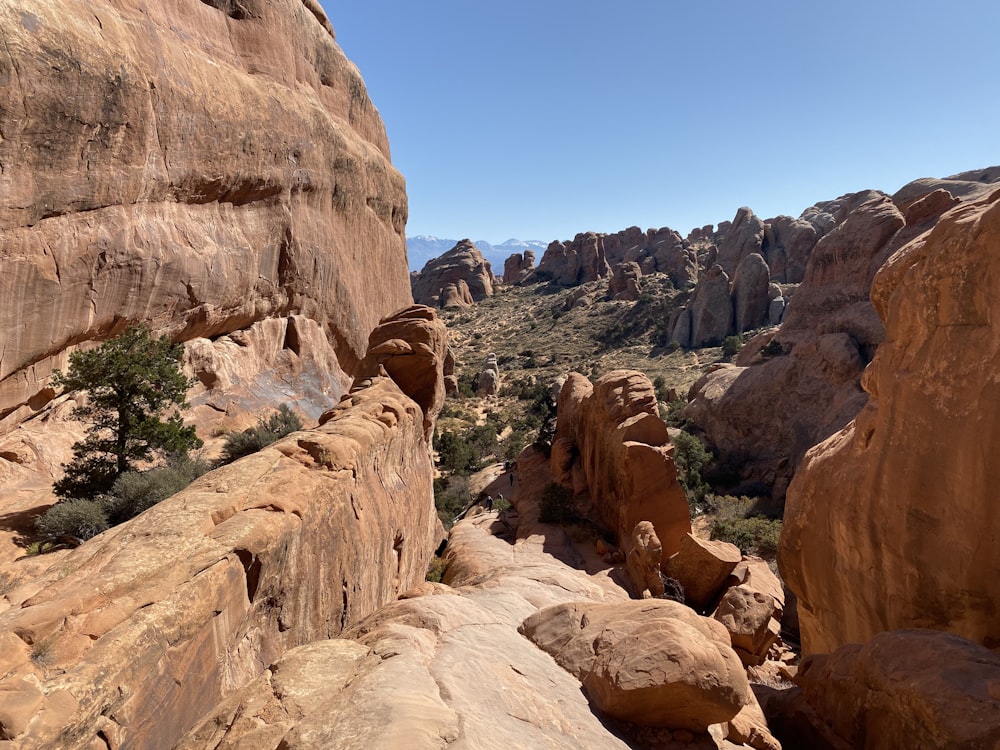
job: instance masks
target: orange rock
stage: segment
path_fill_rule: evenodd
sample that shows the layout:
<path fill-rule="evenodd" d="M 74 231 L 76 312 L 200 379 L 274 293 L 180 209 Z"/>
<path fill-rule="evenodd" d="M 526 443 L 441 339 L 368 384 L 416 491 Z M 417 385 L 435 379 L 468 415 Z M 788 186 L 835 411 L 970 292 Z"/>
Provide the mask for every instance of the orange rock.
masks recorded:
<path fill-rule="evenodd" d="M 993 373 L 1000 368 L 1000 222 L 1000 193 L 951 210 L 927 233 L 897 252 L 879 272 L 872 289 L 873 304 L 886 321 L 887 338 L 863 378 L 871 400 L 851 424 L 810 451 L 789 491 L 779 556 L 783 578 L 798 596 L 803 649 L 805 653 L 828 652 L 848 642 L 864 642 L 880 631 L 904 627 L 928 627 L 947 630 L 992 647 L 1000 644 L 1000 625 L 993 603 L 1000 599 L 1000 546 L 988 542 L 997 518 L 993 492 L 1000 478 L 1000 464 L 985 457 L 1000 441 L 1000 427 L 994 418 Z"/>
<path fill-rule="evenodd" d="M 667 560 L 663 567 L 664 573 L 668 576 L 677 580 L 684 589 L 686 603 L 697 611 L 705 611 L 711 607 L 720 595 L 727 579 L 742 559 L 740 550 L 729 542 L 704 540 L 689 533 L 681 538 L 678 551 Z"/>
<path fill-rule="evenodd" d="M 552 457 L 552 473 L 558 480 L 582 494 L 589 494 L 600 520 L 614 532 L 619 540 L 628 539 L 639 521 L 651 522 L 662 545 L 664 558 L 676 551 L 682 536 L 690 531 L 689 510 L 684 492 L 677 479 L 667 427 L 658 416 L 655 393 L 649 379 L 640 372 L 619 370 L 607 374 L 592 384 L 580 373 L 571 373 L 564 384 L 559 397 L 557 430 Z"/>
<path fill-rule="evenodd" d="M 485 260 L 480 251 L 469 239 L 462 239 L 448 252 L 428 261 L 420 272 L 411 275 L 412 297 L 419 304 L 443 308 L 466 307 L 493 295 L 495 280 L 489 261 Z"/>
<path fill-rule="evenodd" d="M 626 570 L 631 581 L 634 595 L 640 599 L 661 596 L 664 592 L 664 587 L 660 572 L 660 565 L 662 557 L 662 546 L 651 523 L 647 521 L 640 521 L 635 527 L 631 535 L 631 545 L 626 558 Z"/>

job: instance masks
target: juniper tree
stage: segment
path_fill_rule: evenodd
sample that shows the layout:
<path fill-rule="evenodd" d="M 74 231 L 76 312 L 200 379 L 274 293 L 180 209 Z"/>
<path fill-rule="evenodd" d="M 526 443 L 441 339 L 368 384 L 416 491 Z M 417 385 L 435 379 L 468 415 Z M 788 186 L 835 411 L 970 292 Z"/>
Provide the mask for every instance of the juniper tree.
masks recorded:
<path fill-rule="evenodd" d="M 71 353 L 68 372 L 55 371 L 53 383 L 67 390 L 82 390 L 88 393 L 87 401 L 73 410 L 73 417 L 91 423 L 84 439 L 74 444 L 72 461 L 64 466 L 65 476 L 54 484 L 55 495 L 69 499 L 91 498 L 110 489 L 120 475 L 162 455 L 186 455 L 188 450 L 201 446 L 193 427 L 184 425 L 179 409 L 185 407 L 185 392 L 193 383 L 181 371 L 182 345 L 163 337 L 154 339 L 146 327 L 132 326 L 119 336 L 93 349 Z"/>

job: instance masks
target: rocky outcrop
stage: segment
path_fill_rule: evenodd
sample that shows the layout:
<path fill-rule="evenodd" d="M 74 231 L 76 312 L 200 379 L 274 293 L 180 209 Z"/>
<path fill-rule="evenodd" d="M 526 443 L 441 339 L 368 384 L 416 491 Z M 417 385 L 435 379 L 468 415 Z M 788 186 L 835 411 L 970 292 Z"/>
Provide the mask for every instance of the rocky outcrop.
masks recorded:
<path fill-rule="evenodd" d="M 684 346 L 699 347 L 719 344 L 733 329 L 733 306 L 730 294 L 730 279 L 721 265 L 715 264 L 700 276 L 688 309 L 690 320 L 690 343 L 680 342 Z"/>
<path fill-rule="evenodd" d="M 741 472 L 743 481 L 783 498 L 787 484 L 808 448 L 845 426 L 861 409 L 867 398 L 860 385 L 860 375 L 884 337 L 884 329 L 868 297 L 874 275 L 887 258 L 907 240 L 932 226 L 949 203 L 928 199 L 928 205 L 910 212 L 922 221 L 908 227 L 903 214 L 885 194 L 869 191 L 841 198 L 835 211 L 844 218 L 820 240 L 810 255 L 804 279 L 785 311 L 781 330 L 746 350 L 735 367 L 722 367 L 707 373 L 692 387 L 684 414 L 704 432 L 725 463 Z"/>
<path fill-rule="evenodd" d="M 804 650 L 825 653 L 847 642 L 864 642 L 880 631 L 906 627 L 930 627 L 949 631 L 994 648 L 1000 644 L 1000 631 L 993 604 L 999 597 L 997 545 L 982 543 L 997 514 L 992 492 L 998 478 L 996 462 L 985 458 L 1000 439 L 994 413 L 994 373 L 1000 364 L 1000 336 L 995 329 L 1000 300 L 1000 192 L 951 210 L 933 229 L 893 255 L 877 275 L 870 297 L 886 325 L 887 337 L 863 378 L 869 400 L 856 419 L 810 452 L 789 492 L 780 552 L 783 577 L 798 596 Z"/>
<path fill-rule="evenodd" d="M 620 301 L 637 301 L 641 293 L 640 281 L 642 277 L 642 272 L 638 264 L 634 261 L 628 261 L 614 267 L 608 286 L 608 297 L 613 300 Z"/>
<path fill-rule="evenodd" d="M 726 542 L 705 540 L 688 533 L 680 541 L 677 551 L 664 563 L 663 570 L 666 575 L 678 581 L 684 590 L 685 603 L 698 612 L 712 609 L 730 575 L 741 561 L 741 554 L 739 548 Z"/>
<path fill-rule="evenodd" d="M 419 304 L 442 308 L 466 307 L 493 295 L 495 279 L 489 262 L 485 260 L 478 248 L 468 239 L 462 239 L 450 250 L 442 255 L 427 262 L 420 272 L 412 275 L 411 280 L 413 299 Z"/>
<path fill-rule="evenodd" d="M 561 446 L 553 451 L 552 471 L 554 477 L 593 504 L 596 515 L 622 542 L 630 538 L 637 523 L 649 520 L 661 542 L 664 559 L 676 552 L 684 535 L 690 531 L 689 510 L 684 492 L 677 480 L 673 452 L 666 426 L 658 416 L 655 392 L 648 378 L 640 372 L 620 370 L 606 374 L 593 384 L 583 375 L 571 373 L 563 386 L 559 399 L 556 443 Z"/>
<path fill-rule="evenodd" d="M 740 333 L 760 327 L 766 322 L 770 303 L 769 291 L 770 283 L 770 271 L 763 257 L 758 253 L 751 253 L 743 258 L 738 265 L 732 280 L 731 294 L 735 327 L 735 332 Z"/>
<path fill-rule="evenodd" d="M 564 243 L 556 241 L 549 244 L 536 270 L 536 277 L 543 280 L 548 280 L 560 286 L 574 286 L 607 277 L 610 270 L 603 247 L 603 236 L 592 232 L 577 234 L 573 240 Z"/>
<path fill-rule="evenodd" d="M 659 746 L 749 747 L 778 750 L 722 626 L 669 601 L 631 602 L 600 561 L 582 563 L 587 570 L 572 568 L 563 561 L 580 561 L 584 550 L 558 528 L 538 522 L 537 492 L 549 479 L 548 463 L 541 454 L 529 448 L 519 456 L 515 501 L 518 511 L 502 518 L 489 514 L 461 521 L 453 529 L 445 556 L 448 561 L 443 584 L 423 583 L 348 630 L 341 639 L 315 643 L 288 652 L 256 680 L 219 703 L 180 743 L 182 750 L 251 746 L 262 750 L 383 746 L 428 749 L 456 743 L 470 746 L 626 748 L 655 743 Z M 630 715 L 651 725 L 644 726 L 598 714 L 576 674 L 586 660 L 602 666 L 587 683 L 592 696 L 604 695 L 614 716 Z M 558 654 L 559 663 L 519 632 L 520 628 Z M 617 670 L 619 680 L 601 679 Z M 706 723 L 726 715 L 724 723 Z M 578 648 L 560 648 L 572 641 Z"/>
<path fill-rule="evenodd" d="M 503 279 L 504 283 L 514 285 L 523 283 L 533 276 L 535 261 L 534 251 L 527 250 L 523 253 L 515 253 L 511 255 L 505 260 L 504 267 L 504 274 Z"/>
<path fill-rule="evenodd" d="M 761 254 L 765 231 L 764 222 L 754 214 L 752 210 L 746 207 L 742 207 L 738 210 L 730 227 L 726 230 L 724 239 L 719 243 L 717 262 L 728 275 L 733 275 L 743 258 L 752 253 Z"/>
<path fill-rule="evenodd" d="M 168 748 L 219 698 L 252 680 L 289 647 L 335 635 L 422 579 L 432 550 L 435 518 L 431 496 L 431 470 L 421 408 L 385 376 L 345 398 L 316 431 L 296 433 L 253 455 L 215 471 L 140 516 L 85 543 L 38 579 L 27 581 L 5 595 L 12 607 L 0 615 L 4 704 L 27 707 L 16 722 L 5 724 L 6 737 L 22 748 L 59 747 L 91 747 L 100 735 L 133 747 Z"/>
<path fill-rule="evenodd" d="M 477 393 L 480 397 L 495 396 L 499 393 L 500 377 L 499 367 L 496 354 L 490 353 L 487 358 L 477 380 Z"/>
<path fill-rule="evenodd" d="M 0 261 L 2 265 L 0 327 L 6 332 L 0 372 L 0 416 L 26 405 L 34 412 L 46 402 L 46 381 L 53 367 L 65 367 L 69 351 L 84 342 L 104 339 L 139 321 L 181 340 L 216 339 L 268 318 L 300 315 L 317 322 L 333 346 L 340 370 L 350 372 L 364 353 L 368 333 L 382 316 L 409 303 L 404 237 L 407 206 L 403 179 L 391 165 L 385 131 L 358 72 L 335 44 L 331 28 L 318 4 L 296 0 L 231 4 L 190 0 L 139 7 L 129 0 L 39 4 L 15 0 L 0 7 L 4 54 L 0 77 L 9 83 L 0 94 Z"/>
<path fill-rule="evenodd" d="M 640 521 L 633 530 L 625 559 L 627 572 L 635 597 L 639 599 L 661 597 L 664 593 L 664 585 L 661 574 L 662 546 L 651 523 L 647 521 Z"/>
<path fill-rule="evenodd" d="M 832 654 L 805 658 L 796 678 L 797 688 L 779 697 L 784 709 L 776 712 L 789 747 L 875 750 L 880 748 L 903 747 L 924 750 L 943 748 L 992 748 L 1000 745 L 1000 692 L 997 688 L 997 676 L 1000 672 L 1000 655 L 950 634 L 925 630 L 902 630 L 878 634 L 864 645 L 846 645 Z"/>

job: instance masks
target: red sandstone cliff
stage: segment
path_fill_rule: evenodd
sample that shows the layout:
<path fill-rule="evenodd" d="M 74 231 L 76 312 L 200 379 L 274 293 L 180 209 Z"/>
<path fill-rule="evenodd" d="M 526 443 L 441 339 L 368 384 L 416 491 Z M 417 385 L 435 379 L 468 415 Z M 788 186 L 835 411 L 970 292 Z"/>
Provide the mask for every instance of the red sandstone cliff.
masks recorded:
<path fill-rule="evenodd" d="M 848 642 L 864 642 L 880 631 L 908 627 L 928 627 L 950 631 L 993 648 L 1000 644 L 995 604 L 1000 596 L 1000 556 L 997 536 L 1000 525 L 993 493 L 1000 479 L 1000 464 L 993 455 L 1000 437 L 996 377 L 1000 361 L 1000 191 L 952 210 L 931 230 L 895 253 L 878 273 L 872 288 L 872 302 L 885 324 L 886 338 L 862 380 L 869 397 L 866 406 L 850 424 L 810 451 L 789 490 L 780 555 L 782 574 L 798 596 L 804 650 L 824 653 Z"/>

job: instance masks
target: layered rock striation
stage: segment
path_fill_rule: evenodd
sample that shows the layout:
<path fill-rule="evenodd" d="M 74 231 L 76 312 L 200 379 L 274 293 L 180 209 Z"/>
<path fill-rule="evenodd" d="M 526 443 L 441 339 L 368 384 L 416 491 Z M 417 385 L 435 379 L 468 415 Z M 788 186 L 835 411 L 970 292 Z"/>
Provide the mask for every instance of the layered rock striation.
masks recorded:
<path fill-rule="evenodd" d="M 404 181 L 391 164 L 385 130 L 358 72 L 336 45 L 330 24 L 314 0 L 144 3 L 137 0 L 36 3 L 15 0 L 0 6 L 0 133 L 0 262 L 2 268 L 0 416 L 24 407 L 36 411 L 47 402 L 46 379 L 74 347 L 112 336 L 129 323 L 141 322 L 178 340 L 217 339 L 271 317 L 304 316 L 320 325 L 343 372 L 351 372 L 364 353 L 368 333 L 382 316 L 409 303 L 404 234 L 407 209 Z M 5 430 L 24 418 L 22 414 L 5 421 Z"/>
<path fill-rule="evenodd" d="M 863 379 L 868 401 L 855 420 L 810 451 L 789 491 L 780 554 L 783 576 L 798 596 L 803 643 L 806 652 L 828 652 L 845 643 L 866 641 L 879 631 L 908 627 L 943 629 L 995 649 L 1000 643 L 1000 631 L 995 614 L 1000 564 L 994 537 L 999 526 L 992 490 L 1000 479 L 1000 466 L 988 454 L 1000 439 L 994 406 L 997 390 L 995 374 L 1000 363 L 1000 336 L 995 329 L 1000 313 L 1000 192 L 952 209 L 936 226 L 895 253 L 877 274 L 870 297 L 885 324 L 886 336 Z"/>

